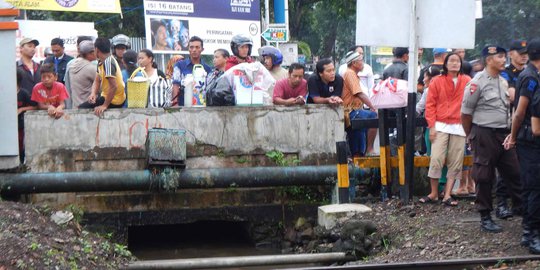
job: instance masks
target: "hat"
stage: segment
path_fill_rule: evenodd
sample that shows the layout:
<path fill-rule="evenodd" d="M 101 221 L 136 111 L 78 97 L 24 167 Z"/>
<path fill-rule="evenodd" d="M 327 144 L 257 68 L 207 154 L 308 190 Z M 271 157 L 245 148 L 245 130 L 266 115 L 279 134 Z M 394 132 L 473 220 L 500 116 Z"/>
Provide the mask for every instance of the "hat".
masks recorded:
<path fill-rule="evenodd" d="M 510 45 L 509 50 L 510 51 L 515 50 L 520 54 L 527 53 L 527 41 L 523 40 L 513 40 Z"/>
<path fill-rule="evenodd" d="M 486 45 L 482 50 L 481 54 L 482 54 L 483 57 L 486 57 L 491 55 L 495 55 L 501 53 L 507 53 L 506 49 L 503 48 L 495 45 Z"/>
<path fill-rule="evenodd" d="M 540 40 L 539 38 L 535 38 L 529 42 L 527 46 L 527 50 L 529 57 L 530 60 L 540 60 Z"/>
<path fill-rule="evenodd" d="M 35 39 L 29 38 L 24 38 L 20 41 L 19 45 L 22 46 L 28 43 L 34 43 L 36 47 L 37 46 L 39 45 L 39 41 Z"/>
<path fill-rule="evenodd" d="M 360 58 L 361 56 L 358 52 L 352 51 L 351 51 L 346 54 L 345 61 L 348 65 L 349 64 L 356 60 Z"/>
<path fill-rule="evenodd" d="M 79 50 L 81 54 L 87 54 L 95 50 L 93 42 L 88 40 L 83 40 L 79 45 Z"/>
<path fill-rule="evenodd" d="M 434 48 L 433 51 L 433 55 L 437 55 L 450 52 L 451 50 L 447 48 Z"/>

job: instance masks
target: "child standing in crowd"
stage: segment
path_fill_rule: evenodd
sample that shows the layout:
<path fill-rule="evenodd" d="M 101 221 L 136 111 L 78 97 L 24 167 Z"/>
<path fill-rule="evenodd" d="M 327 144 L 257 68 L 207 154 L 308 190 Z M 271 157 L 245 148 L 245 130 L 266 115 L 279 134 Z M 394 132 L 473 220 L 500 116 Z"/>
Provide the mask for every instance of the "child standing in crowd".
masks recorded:
<path fill-rule="evenodd" d="M 65 101 L 69 96 L 65 87 L 62 83 L 56 81 L 57 77 L 52 64 L 43 64 L 40 70 L 41 76 L 41 82 L 37 84 L 34 87 L 32 91 L 31 100 L 37 102 L 39 109 L 48 111 L 48 115 L 57 119 L 64 115 Z"/>

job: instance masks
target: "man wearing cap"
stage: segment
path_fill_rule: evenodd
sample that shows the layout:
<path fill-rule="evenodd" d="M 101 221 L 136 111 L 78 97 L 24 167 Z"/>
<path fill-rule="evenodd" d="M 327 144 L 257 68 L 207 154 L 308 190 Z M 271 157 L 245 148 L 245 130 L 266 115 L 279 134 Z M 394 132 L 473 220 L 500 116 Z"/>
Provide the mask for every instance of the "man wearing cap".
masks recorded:
<path fill-rule="evenodd" d="M 29 95 L 31 95 L 31 92 L 34 86 L 41 81 L 40 71 L 40 65 L 31 59 L 35 56 L 36 48 L 39 44 L 39 41 L 31 38 L 24 38 L 19 42 L 20 48 L 20 59 L 16 63 L 17 69 L 21 69 L 24 75 L 21 84 L 21 88 L 27 90 Z"/>
<path fill-rule="evenodd" d="M 516 109 L 513 115 L 512 129 L 510 134 L 506 139 L 504 143 L 505 149 L 512 149 L 516 148 L 519 160 L 521 176 L 521 181 L 523 185 L 523 217 L 522 221 L 523 233 L 521 241 L 521 245 L 528 247 L 530 253 L 536 254 L 540 254 L 540 177 L 540 137 L 532 135 L 531 122 L 531 117 L 540 115 L 540 89 L 539 85 L 540 81 L 540 39 L 537 38 L 530 41 L 527 46 L 527 51 L 530 62 L 518 77 L 516 85 L 516 98 L 515 103 Z"/>
<path fill-rule="evenodd" d="M 408 80 L 408 68 L 407 63 L 409 59 L 409 52 L 408 48 L 400 47 L 395 47 L 393 51 L 394 58 L 392 64 L 387 67 L 383 72 L 383 80 L 384 80 L 390 77 L 404 80 Z"/>
<path fill-rule="evenodd" d="M 65 80 L 66 68 L 68 62 L 74 58 L 64 53 L 65 48 L 64 47 L 64 41 L 60 38 L 55 38 L 51 40 L 51 49 L 54 55 L 45 59 L 44 63 L 50 63 L 54 65 L 54 68 L 57 75 L 57 81 L 65 84 Z"/>
<path fill-rule="evenodd" d="M 481 228 L 488 232 L 495 233 L 501 232 L 502 228 L 491 219 L 492 203 L 492 189 L 495 179 L 495 168 L 499 171 L 510 191 L 514 207 L 521 207 L 518 161 L 515 149 L 504 149 L 503 144 L 505 137 L 509 134 L 511 106 L 508 94 L 508 85 L 506 81 L 500 74 L 504 69 L 506 58 L 506 49 L 493 45 L 488 45 L 481 51 L 486 65 L 485 69 L 476 75 L 465 88 L 461 111 L 462 124 L 471 146 L 474 162 L 471 174 L 472 178 L 476 180 L 477 194 L 475 203 L 481 215 Z"/>
<path fill-rule="evenodd" d="M 342 95 L 343 104 L 345 111 L 345 116 L 346 130 L 352 155 L 357 156 L 373 153 L 373 143 L 376 136 L 377 129 L 369 129 L 366 135 L 366 129 L 358 130 L 352 130 L 350 123 L 347 119 L 363 119 L 376 118 L 377 116 L 376 111 L 367 94 L 361 87 L 359 78 L 357 74 L 363 69 L 363 55 L 355 51 L 351 51 L 347 53 L 345 60 L 347 64 L 348 68 L 343 76 L 344 83 Z M 370 111 L 362 109 L 363 104 L 366 104 L 370 109 Z"/>
<path fill-rule="evenodd" d="M 508 54 L 510 59 L 510 63 L 500 75 L 507 80 L 509 86 L 508 90 L 511 103 L 514 103 L 515 93 L 515 87 L 519 75 L 524 69 L 528 61 L 527 46 L 527 42 L 524 40 L 515 40 L 511 43 Z M 497 178 L 496 193 L 497 202 L 496 215 L 498 218 L 505 219 L 511 217 L 515 214 L 520 214 L 521 210 L 514 207 L 511 211 L 508 207 L 507 201 L 509 197 L 506 186 L 500 177 Z"/>
<path fill-rule="evenodd" d="M 510 59 L 510 63 L 501 74 L 508 82 L 509 86 L 509 90 L 510 98 L 513 103 L 514 99 L 515 91 L 515 86 L 519 75 L 525 68 L 529 59 L 527 52 L 527 42 L 524 40 L 515 40 L 511 43 L 508 54 Z"/>
<path fill-rule="evenodd" d="M 432 66 L 434 66 L 438 68 L 442 73 L 443 70 L 444 60 L 450 51 L 449 49 L 445 48 L 434 48 L 433 50 L 433 54 L 434 62 L 430 64 L 425 67 L 424 68 L 420 73 L 417 84 L 417 88 L 419 92 L 423 92 L 424 86 L 424 75 L 428 68 Z"/>
<path fill-rule="evenodd" d="M 68 90 L 71 100 L 72 108 L 78 108 L 80 104 L 84 103 L 92 92 L 92 85 L 95 79 L 97 71 L 97 67 L 95 51 L 93 42 L 90 40 L 84 40 L 78 45 L 79 57 L 70 62 L 68 71 L 66 78 L 66 88 L 69 84 Z"/>

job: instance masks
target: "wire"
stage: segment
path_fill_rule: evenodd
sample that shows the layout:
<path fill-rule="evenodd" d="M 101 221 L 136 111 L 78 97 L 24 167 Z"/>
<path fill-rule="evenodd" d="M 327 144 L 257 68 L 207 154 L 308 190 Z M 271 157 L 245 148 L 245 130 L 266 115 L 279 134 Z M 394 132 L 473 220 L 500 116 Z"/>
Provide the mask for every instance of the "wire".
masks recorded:
<path fill-rule="evenodd" d="M 143 8 L 143 5 L 139 5 L 141 6 L 131 7 L 126 7 L 122 8 L 123 12 L 119 15 L 122 17 L 124 16 L 122 15 L 128 14 L 139 9 Z M 95 25 L 99 25 L 108 21 L 110 21 L 116 18 L 117 15 L 116 14 L 114 15 L 109 17 L 105 19 L 95 22 Z"/>

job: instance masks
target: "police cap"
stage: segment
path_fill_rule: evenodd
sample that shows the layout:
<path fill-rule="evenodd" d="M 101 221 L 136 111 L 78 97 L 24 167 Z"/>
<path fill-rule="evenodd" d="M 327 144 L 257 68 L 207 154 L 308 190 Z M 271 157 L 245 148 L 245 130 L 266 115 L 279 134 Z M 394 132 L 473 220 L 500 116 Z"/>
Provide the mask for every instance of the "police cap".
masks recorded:
<path fill-rule="evenodd" d="M 520 54 L 527 53 L 527 41 L 523 40 L 513 40 L 510 45 L 509 50 L 510 51 L 514 50 L 518 52 Z"/>
<path fill-rule="evenodd" d="M 532 40 L 531 40 L 528 45 L 527 48 L 528 53 L 530 61 L 531 60 L 540 60 L 540 38 L 536 38 Z"/>
<path fill-rule="evenodd" d="M 494 55 L 501 53 L 507 53 L 506 49 L 503 48 L 495 45 L 488 45 L 484 47 L 481 53 L 484 58 L 489 56 Z"/>

